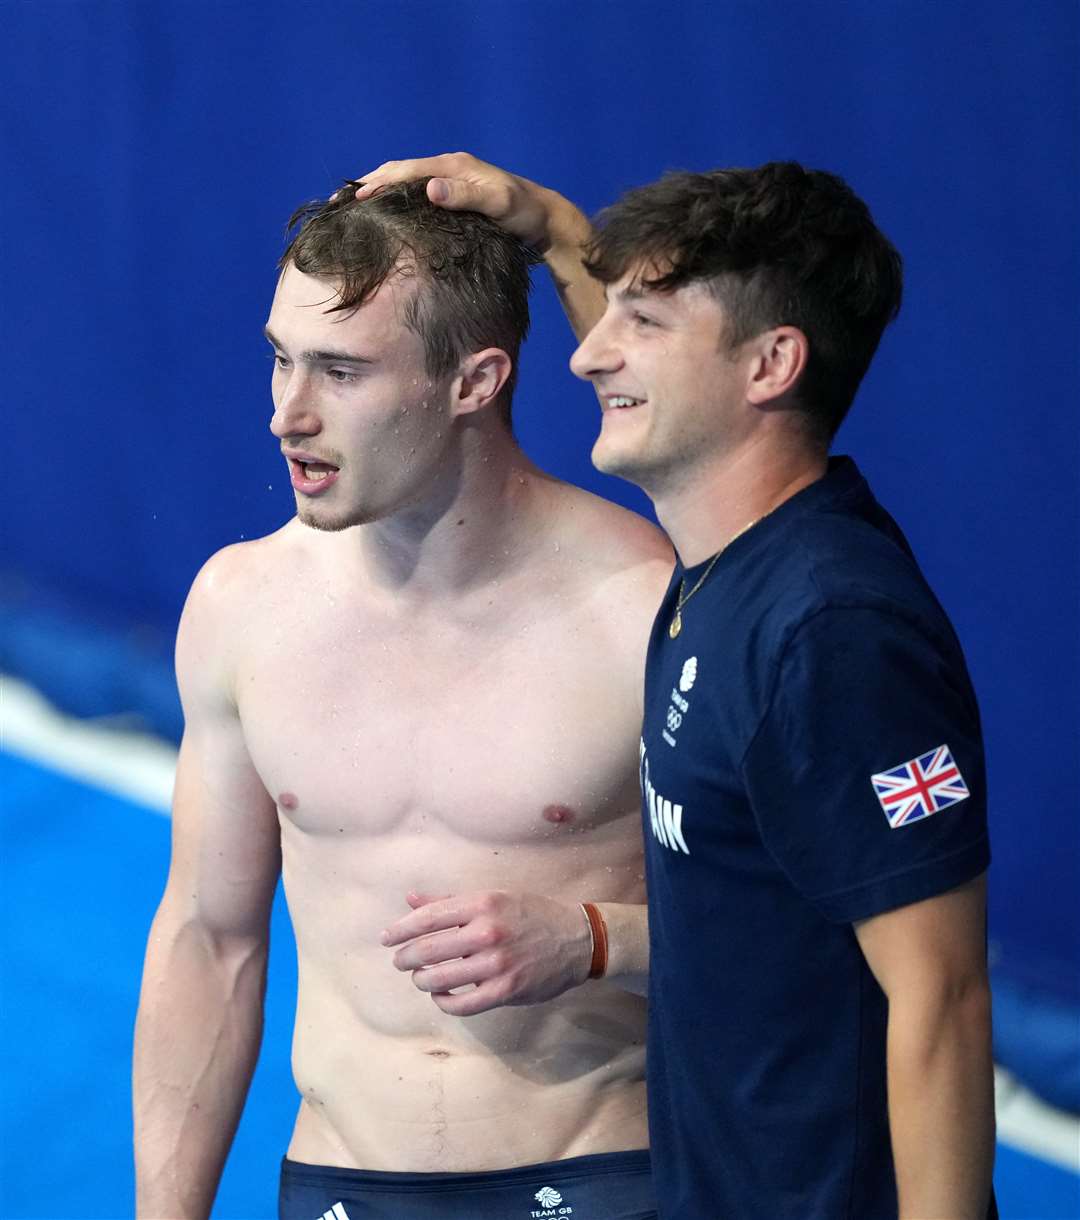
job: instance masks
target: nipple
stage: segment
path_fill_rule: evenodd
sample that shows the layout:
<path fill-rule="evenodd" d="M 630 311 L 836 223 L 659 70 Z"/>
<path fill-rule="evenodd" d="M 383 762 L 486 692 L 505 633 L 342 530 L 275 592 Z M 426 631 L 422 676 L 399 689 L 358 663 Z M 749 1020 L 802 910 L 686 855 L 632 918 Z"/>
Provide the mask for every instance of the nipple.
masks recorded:
<path fill-rule="evenodd" d="M 277 802 L 280 807 L 291 812 L 298 807 L 299 801 L 295 794 L 291 792 L 282 792 L 279 796 Z"/>
<path fill-rule="evenodd" d="M 554 825 L 572 822 L 575 816 L 575 812 L 566 805 L 558 804 L 553 804 L 545 807 L 542 812 L 543 818 Z"/>

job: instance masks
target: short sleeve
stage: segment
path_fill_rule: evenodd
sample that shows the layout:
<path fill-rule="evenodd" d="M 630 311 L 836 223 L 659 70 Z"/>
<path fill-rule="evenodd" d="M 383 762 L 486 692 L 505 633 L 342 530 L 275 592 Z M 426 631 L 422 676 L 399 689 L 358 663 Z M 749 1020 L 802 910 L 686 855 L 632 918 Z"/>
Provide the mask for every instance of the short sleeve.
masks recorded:
<path fill-rule="evenodd" d="M 796 889 L 830 921 L 851 922 L 942 893 L 978 875 L 989 865 L 984 764 L 978 711 L 959 647 L 948 628 L 936 633 L 900 615 L 875 608 L 822 609 L 796 629 L 780 656 L 765 714 L 743 759 L 743 777 L 763 843 Z"/>

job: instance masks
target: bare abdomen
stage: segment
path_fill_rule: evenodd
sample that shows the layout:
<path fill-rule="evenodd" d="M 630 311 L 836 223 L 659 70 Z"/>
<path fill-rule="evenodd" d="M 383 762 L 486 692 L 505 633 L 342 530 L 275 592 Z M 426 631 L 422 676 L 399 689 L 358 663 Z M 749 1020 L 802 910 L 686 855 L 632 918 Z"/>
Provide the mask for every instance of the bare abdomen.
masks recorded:
<path fill-rule="evenodd" d="M 546 1004 L 527 1008 L 508 1008 L 470 1018 L 446 1017 L 402 975 L 412 994 L 392 988 L 357 1005 L 302 973 L 293 1056 L 294 1077 L 303 1098 L 289 1155 L 302 1162 L 404 1172 L 461 1172 L 501 1168 L 593 1153 L 644 1147 L 647 1143 L 644 1084 L 644 1002 L 609 985 L 594 982 Z"/>

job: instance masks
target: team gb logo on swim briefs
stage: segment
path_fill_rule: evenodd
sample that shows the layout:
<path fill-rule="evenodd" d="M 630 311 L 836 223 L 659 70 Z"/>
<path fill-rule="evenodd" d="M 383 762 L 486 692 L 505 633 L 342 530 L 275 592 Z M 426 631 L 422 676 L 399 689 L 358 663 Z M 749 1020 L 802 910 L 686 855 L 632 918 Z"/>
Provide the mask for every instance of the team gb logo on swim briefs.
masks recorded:
<path fill-rule="evenodd" d="M 686 660 L 683 666 L 678 688 L 684 693 L 690 691 L 693 686 L 696 679 L 698 664 L 697 657 L 693 656 Z"/>
<path fill-rule="evenodd" d="M 573 1208 L 569 1206 L 558 1206 L 563 1202 L 563 1198 L 559 1191 L 549 1186 L 545 1186 L 538 1190 L 534 1196 L 542 1210 L 533 1210 L 529 1213 L 530 1217 L 544 1220 L 571 1217 L 573 1213 Z"/>

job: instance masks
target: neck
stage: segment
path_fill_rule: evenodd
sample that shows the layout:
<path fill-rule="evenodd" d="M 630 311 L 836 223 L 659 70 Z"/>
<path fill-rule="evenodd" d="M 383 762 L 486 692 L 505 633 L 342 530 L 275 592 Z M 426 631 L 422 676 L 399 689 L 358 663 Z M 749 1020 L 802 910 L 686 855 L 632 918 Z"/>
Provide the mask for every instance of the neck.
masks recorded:
<path fill-rule="evenodd" d="M 695 566 L 721 550 L 738 534 L 826 473 L 827 451 L 799 437 L 781 439 L 775 436 L 748 444 L 735 452 L 722 455 L 704 468 L 692 472 L 684 481 L 654 498 L 657 517 L 673 543 L 684 566 Z"/>
<path fill-rule="evenodd" d="M 523 454 L 508 429 L 500 425 L 488 427 L 464 426 L 454 459 L 447 462 L 424 499 L 356 531 L 360 560 L 367 579 L 387 593 L 419 600 L 459 595 L 501 579 L 521 564 L 530 546 L 537 501 L 544 476 Z"/>

